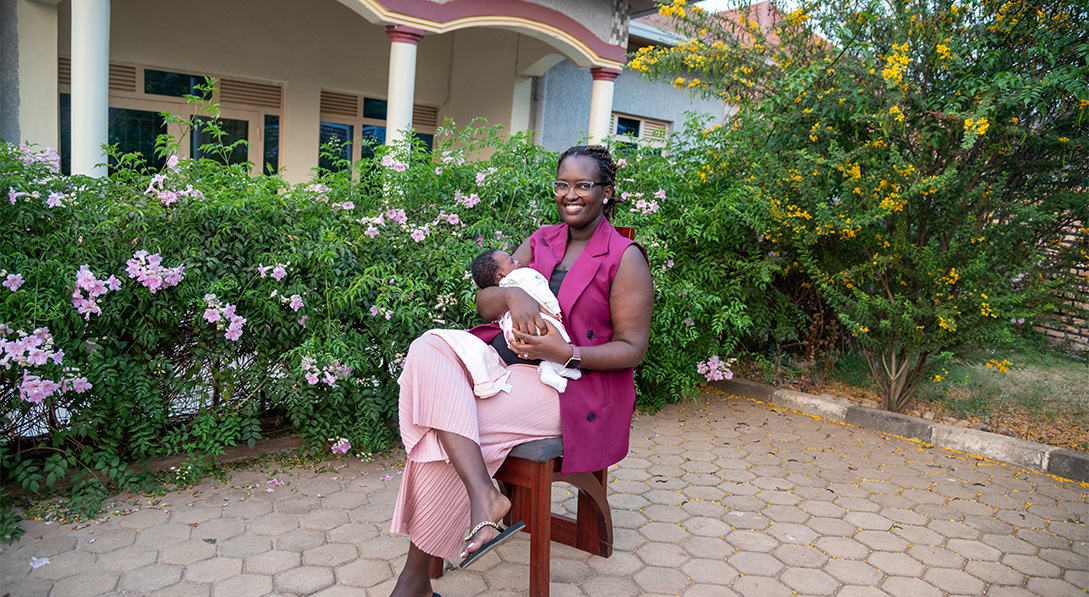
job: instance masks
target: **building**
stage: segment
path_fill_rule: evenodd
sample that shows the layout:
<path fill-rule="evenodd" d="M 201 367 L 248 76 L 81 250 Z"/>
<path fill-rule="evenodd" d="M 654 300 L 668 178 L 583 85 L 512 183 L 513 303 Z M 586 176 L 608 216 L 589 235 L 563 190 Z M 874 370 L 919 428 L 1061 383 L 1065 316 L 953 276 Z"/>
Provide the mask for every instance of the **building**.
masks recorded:
<path fill-rule="evenodd" d="M 61 148 L 67 172 L 105 175 L 101 146 L 108 143 L 151 156 L 155 136 L 164 132 L 179 136 L 190 122 L 196 128 L 179 149 L 182 156 L 198 156 L 209 135 L 197 121 L 165 122 L 160 113 L 193 114 L 183 95 L 194 94 L 207 75 L 218 80 L 210 100 L 219 105 L 226 140 L 248 140 L 230 159 L 255 163 L 255 170 L 280 171 L 291 182 L 305 181 L 319 164 L 319 145 L 324 141 L 366 138 L 390 143 L 410 126 L 426 144 L 446 118 L 464 127 L 478 116 L 513 131 L 534 130 L 541 145 L 557 150 L 587 136 L 596 141 L 625 130 L 640 136 L 681 126 L 687 109 L 723 115 L 722 103 L 701 101 L 666 84 L 651 84 L 622 69 L 630 43 L 667 43 L 669 34 L 630 22 L 632 16 L 654 12 L 652 0 L 189 0 L 185 2 L 149 2 L 145 0 L 0 0 L 0 139 Z M 360 145 L 346 147 L 344 156 L 359 159 Z"/>

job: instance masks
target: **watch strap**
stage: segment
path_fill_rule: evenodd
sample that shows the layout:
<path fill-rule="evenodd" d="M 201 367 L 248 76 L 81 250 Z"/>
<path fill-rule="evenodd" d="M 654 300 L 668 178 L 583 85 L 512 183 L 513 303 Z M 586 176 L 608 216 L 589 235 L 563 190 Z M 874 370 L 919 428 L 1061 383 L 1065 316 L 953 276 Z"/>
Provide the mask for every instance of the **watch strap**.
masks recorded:
<path fill-rule="evenodd" d="M 565 363 L 565 368 L 578 368 L 581 363 L 581 356 L 579 346 L 571 344 L 573 352 L 572 356 Z"/>

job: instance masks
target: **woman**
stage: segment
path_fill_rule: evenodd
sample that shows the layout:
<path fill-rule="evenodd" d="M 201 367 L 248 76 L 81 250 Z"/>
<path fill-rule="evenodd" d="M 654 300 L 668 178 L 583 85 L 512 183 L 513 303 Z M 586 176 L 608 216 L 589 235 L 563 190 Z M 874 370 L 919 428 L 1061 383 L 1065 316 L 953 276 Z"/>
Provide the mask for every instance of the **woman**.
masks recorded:
<path fill-rule="evenodd" d="M 420 337 L 411 346 L 400 381 L 400 426 L 408 457 L 390 530 L 409 534 L 412 540 L 405 565 L 392 592 L 394 596 L 426 596 L 432 594 L 428 570 L 432 555 L 450 558 L 459 553 L 464 528 L 472 528 L 460 556 L 476 553 L 500 533 L 497 522 L 510 510 L 510 501 L 494 487 L 491 477 L 513 446 L 545 437 L 564 436 L 563 473 L 599 470 L 619 461 L 626 455 L 635 399 L 633 368 L 641 362 L 648 345 L 653 298 L 652 282 L 647 259 L 641 248 L 615 231 L 605 216 L 615 208 L 615 164 L 604 146 L 576 146 L 561 154 L 553 187 L 561 224 L 541 227 L 515 251 L 513 258 L 545 274 L 558 298 L 572 343 L 565 342 L 555 328 L 542 319 L 537 301 L 517 287 L 486 287 L 477 294 L 478 313 L 493 321 L 509 310 L 513 321 L 514 339 L 509 345 L 494 323 L 476 327 L 470 332 L 495 347 L 510 374 L 506 382 L 512 389 L 482 400 L 474 397 L 471 381 L 451 348 L 435 336 Z M 585 371 L 581 379 L 571 380 L 562 398 L 536 375 L 539 360 L 555 361 Z"/>

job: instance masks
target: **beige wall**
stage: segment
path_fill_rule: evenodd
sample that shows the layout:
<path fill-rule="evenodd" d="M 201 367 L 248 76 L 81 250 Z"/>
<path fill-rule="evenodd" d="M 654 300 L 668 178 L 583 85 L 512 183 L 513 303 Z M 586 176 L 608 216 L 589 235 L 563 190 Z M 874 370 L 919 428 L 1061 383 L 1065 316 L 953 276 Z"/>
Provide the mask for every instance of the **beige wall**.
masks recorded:
<path fill-rule="evenodd" d="M 11 108 L 5 107 L 5 112 L 13 108 L 17 115 L 6 113 L 5 118 L 13 118 L 17 121 L 18 138 L 6 139 L 14 143 L 26 142 L 54 148 L 59 148 L 58 108 L 58 88 L 56 74 L 58 8 L 52 3 L 27 0 L 18 0 L 15 4 L 16 20 L 15 34 L 18 46 L 17 73 L 7 73 L 18 78 L 18 90 L 12 99 L 18 103 Z M 45 76 L 31 76 L 42 72 Z"/>
<path fill-rule="evenodd" d="M 276 83 L 284 88 L 281 125 L 281 160 L 292 183 L 305 180 L 317 164 L 319 111 L 318 102 L 322 89 L 386 98 L 390 41 L 383 28 L 370 23 L 335 0 L 192 0 L 174 3 L 152 2 L 145 0 L 111 0 L 110 62 Z M 510 128 L 516 90 L 516 77 L 519 65 L 531 64 L 555 50 L 543 42 L 504 29 L 472 28 L 439 35 L 429 33 L 419 44 L 414 102 L 439 107 L 439 119 L 450 118 L 462 127 L 478 116 Z M 63 1 L 59 8 L 59 53 L 70 55 L 70 0 Z"/>

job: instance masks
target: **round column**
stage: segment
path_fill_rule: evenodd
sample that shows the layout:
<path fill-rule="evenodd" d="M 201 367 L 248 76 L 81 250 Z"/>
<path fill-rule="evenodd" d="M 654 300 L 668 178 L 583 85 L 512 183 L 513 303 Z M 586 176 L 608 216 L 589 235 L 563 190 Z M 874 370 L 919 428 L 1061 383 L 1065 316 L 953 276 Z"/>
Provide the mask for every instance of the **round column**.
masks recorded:
<path fill-rule="evenodd" d="M 95 165 L 106 162 L 101 147 L 108 143 L 110 0 L 74 0 L 71 5 L 71 173 L 102 177 L 107 175 L 106 165 Z"/>
<path fill-rule="evenodd" d="M 590 143 L 600 143 L 608 137 L 610 132 L 609 128 L 611 119 L 613 98 L 615 82 L 621 71 L 615 68 L 597 67 L 591 69 L 593 80 L 590 115 L 588 130 Z"/>
<path fill-rule="evenodd" d="M 386 31 L 391 41 L 387 103 L 386 134 L 386 145 L 394 145 L 404 139 L 404 130 L 411 127 L 414 98 L 414 89 L 417 53 L 417 45 L 426 32 L 415 28 L 403 26 L 387 26 Z"/>

